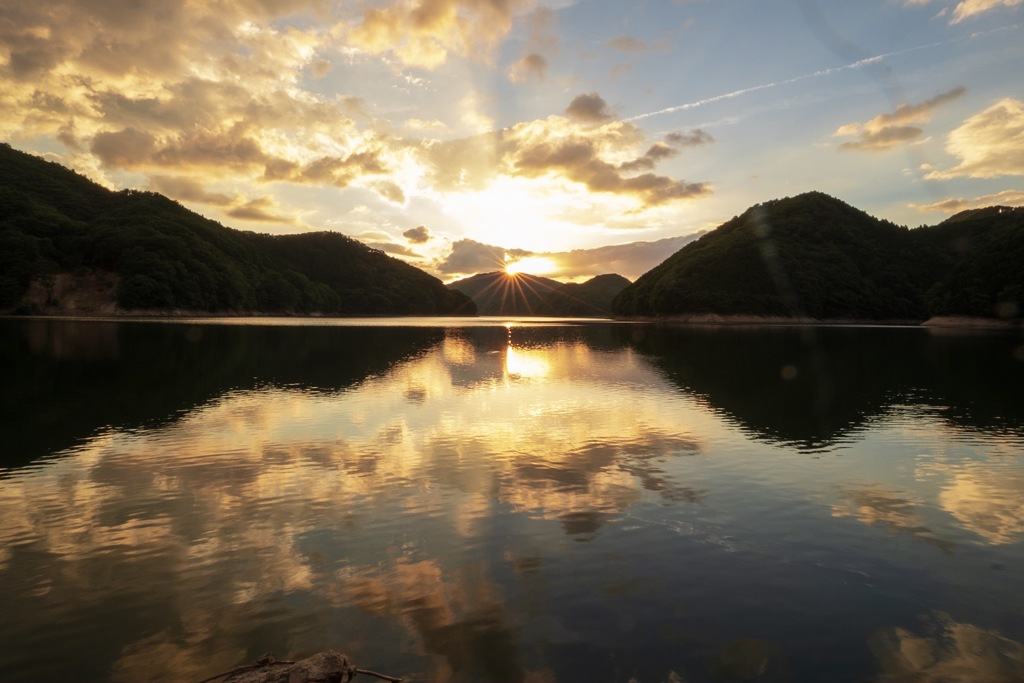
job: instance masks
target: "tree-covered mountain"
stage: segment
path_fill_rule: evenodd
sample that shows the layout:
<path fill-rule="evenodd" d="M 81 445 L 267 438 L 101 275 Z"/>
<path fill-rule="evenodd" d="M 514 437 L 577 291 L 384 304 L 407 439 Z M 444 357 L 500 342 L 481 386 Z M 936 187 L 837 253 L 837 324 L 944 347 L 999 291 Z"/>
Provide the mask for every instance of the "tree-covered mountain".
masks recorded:
<path fill-rule="evenodd" d="M 564 283 L 548 278 L 521 273 L 490 272 L 478 274 L 449 284 L 449 288 L 463 293 L 472 299 L 480 315 L 594 317 L 606 317 L 610 315 L 612 299 L 631 283 L 625 278 L 616 274 L 599 275 L 583 283 Z"/>
<path fill-rule="evenodd" d="M 613 303 L 613 312 L 620 316 L 680 316 L 702 314 L 798 317 L 821 319 L 891 320 L 921 320 L 938 315 L 966 315 L 1010 318 L 1019 316 L 1024 302 L 1024 209 L 995 208 L 962 213 L 938 225 L 910 230 L 871 216 L 823 193 L 813 192 L 757 205 L 683 248 L 620 293 Z"/>
<path fill-rule="evenodd" d="M 933 277 L 932 283 L 924 295 L 926 310 L 933 315 L 958 315 L 1007 318 L 1020 318 L 1024 313 L 1024 207 L 1012 208 L 998 206 L 961 212 L 933 227 L 916 229 L 910 232 L 921 243 L 927 245 Z"/>
<path fill-rule="evenodd" d="M 413 315 L 473 314 L 473 304 L 467 297 L 446 288 L 438 278 L 339 233 L 324 232 L 274 236 L 232 229 L 205 218 L 156 193 L 131 190 L 112 192 L 61 166 L 18 151 L 3 143 L 0 147 L 0 310 L 33 310 L 26 297 L 32 283 L 46 290 L 44 305 L 58 303 L 60 282 L 70 277 L 103 273 L 119 308 L 126 310 L 179 310 L 212 312 L 315 313 L 345 315 Z"/>

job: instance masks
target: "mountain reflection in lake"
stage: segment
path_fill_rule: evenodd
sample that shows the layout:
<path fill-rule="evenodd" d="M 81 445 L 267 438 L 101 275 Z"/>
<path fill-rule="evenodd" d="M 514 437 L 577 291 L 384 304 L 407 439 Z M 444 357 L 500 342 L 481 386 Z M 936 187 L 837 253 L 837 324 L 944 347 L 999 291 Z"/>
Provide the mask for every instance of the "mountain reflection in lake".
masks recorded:
<path fill-rule="evenodd" d="M 289 659 L 331 647 L 348 653 L 360 666 L 430 681 L 919 681 L 1024 680 L 1024 400 L 1024 340 L 1011 334 L 937 335 L 921 329 L 809 328 L 691 329 L 612 323 L 508 324 L 486 321 L 291 324 L 131 323 L 0 320 L 0 343 L 9 371 L 2 388 L 0 491 L 0 681 L 198 681 L 271 651 Z"/>

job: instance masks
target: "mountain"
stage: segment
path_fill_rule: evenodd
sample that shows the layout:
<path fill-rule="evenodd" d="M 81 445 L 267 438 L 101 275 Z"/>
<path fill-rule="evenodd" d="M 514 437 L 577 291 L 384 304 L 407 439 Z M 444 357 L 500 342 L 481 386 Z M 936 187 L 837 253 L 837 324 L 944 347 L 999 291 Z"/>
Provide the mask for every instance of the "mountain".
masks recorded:
<path fill-rule="evenodd" d="M 611 303 L 620 292 L 631 284 L 629 280 L 619 274 L 602 274 L 581 283 L 564 283 L 547 298 L 547 302 L 554 315 L 568 317 L 609 317 L 611 313 Z"/>
<path fill-rule="evenodd" d="M 583 283 L 562 283 L 552 279 L 523 273 L 509 274 L 502 272 L 489 272 L 475 275 L 449 284 L 448 288 L 461 292 L 473 300 L 480 315 L 589 317 L 606 317 L 610 315 L 612 298 L 630 284 L 628 279 L 616 274 L 599 275 Z"/>
<path fill-rule="evenodd" d="M 937 226 L 910 230 L 871 216 L 821 192 L 813 192 L 756 205 L 683 248 L 621 292 L 612 305 L 617 316 L 673 316 L 699 314 L 798 317 L 819 319 L 890 320 L 920 320 L 939 315 L 1019 317 L 1024 291 L 1024 209 L 995 208 L 960 214 Z"/>
<path fill-rule="evenodd" d="M 473 303 L 429 274 L 339 233 L 322 232 L 277 236 L 234 230 L 201 216 L 160 194 L 130 190 L 112 192 L 68 169 L 0 144 L 0 310 L 27 312 L 70 311 L 89 313 L 123 310 L 356 315 L 418 315 L 473 314 Z"/>
<path fill-rule="evenodd" d="M 961 212 L 934 227 L 916 229 L 911 233 L 931 251 L 933 283 L 924 294 L 926 309 L 933 315 L 953 315 L 1008 318 L 1020 318 L 1024 312 L 1024 207 L 1013 208 L 997 206 Z"/>

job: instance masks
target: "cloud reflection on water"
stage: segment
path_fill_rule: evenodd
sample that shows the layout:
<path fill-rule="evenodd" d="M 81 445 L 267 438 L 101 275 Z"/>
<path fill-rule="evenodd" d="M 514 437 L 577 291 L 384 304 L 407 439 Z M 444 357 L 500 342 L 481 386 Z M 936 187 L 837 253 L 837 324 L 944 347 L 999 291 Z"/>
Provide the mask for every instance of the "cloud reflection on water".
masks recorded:
<path fill-rule="evenodd" d="M 954 549 L 953 543 L 938 536 L 926 526 L 917 512 L 917 508 L 925 505 L 920 499 L 886 489 L 878 484 L 852 487 L 838 487 L 842 502 L 831 505 L 833 517 L 851 517 L 864 524 L 871 526 L 881 526 L 895 533 L 905 533 L 935 545 L 948 553 Z"/>
<path fill-rule="evenodd" d="M 942 479 L 942 488 L 937 499 L 941 508 L 950 514 L 965 528 L 976 534 L 987 544 L 1002 545 L 1017 543 L 1024 537 L 1024 471 L 1015 464 L 989 460 L 982 462 L 969 462 L 952 465 L 944 463 L 931 463 L 926 470 L 930 475 L 938 474 Z"/>
<path fill-rule="evenodd" d="M 906 628 L 894 627 L 879 632 L 873 636 L 869 644 L 884 672 L 878 679 L 880 683 L 1007 683 L 1024 679 L 1024 645 L 1006 637 L 997 631 L 980 628 L 972 624 L 954 621 L 949 615 L 938 613 L 923 619 L 925 635 L 919 635 Z"/>
<path fill-rule="evenodd" d="M 340 609 L 353 606 L 378 617 L 398 616 L 421 655 L 434 656 L 431 678 L 448 681 L 467 667 L 491 675 L 495 666 L 515 681 L 549 674 L 527 671 L 520 662 L 515 632 L 505 621 L 502 595 L 481 563 L 461 560 L 458 539 L 480 539 L 491 530 L 499 505 L 530 519 L 554 521 L 572 538 L 590 538 L 610 518 L 645 498 L 699 502 L 701 493 L 678 484 L 664 466 L 674 456 L 699 454 L 703 447 L 676 415 L 649 387 L 660 380 L 626 354 L 606 353 L 572 341 L 545 346 L 493 348 L 492 343 L 450 335 L 441 346 L 365 381 L 357 391 L 330 393 L 271 387 L 230 392 L 162 427 L 106 432 L 64 456 L 9 477 L 0 490 L 0 573 L 17 568 L 23 625 L 32 632 L 53 620 L 73 622 L 84 617 L 82 599 L 114 604 L 120 585 L 159 587 L 146 596 L 132 595 L 145 615 L 111 662 L 115 680 L 170 680 L 228 669 L 247 653 L 246 635 L 280 600 L 324 600 Z M 345 552 L 346 535 L 361 545 Z M 411 518 L 424 526 L 420 532 L 408 526 Z M 338 542 L 315 541 L 325 533 Z M 302 627 L 283 624 L 285 634 Z M 436 536 L 415 541 L 418 532 Z"/>
<path fill-rule="evenodd" d="M 358 337 L 315 336 L 315 362 L 276 366 L 270 380 L 251 377 L 174 417 L 94 435 L 81 445 L 0 478 L 0 596 L 12 617 L 0 624 L 18 657 L 39 660 L 39 634 L 55 631 L 47 661 L 71 661 L 86 647 L 99 679 L 197 680 L 273 649 L 280 656 L 320 647 L 342 647 L 366 665 L 381 656 L 430 679 L 555 680 L 546 648 L 599 646 L 624 652 L 659 636 L 642 620 L 685 635 L 671 647 L 702 652 L 709 671 L 734 672 L 740 659 L 758 671 L 766 660 L 785 661 L 785 648 L 727 647 L 724 662 L 713 663 L 722 644 L 771 642 L 721 625 L 718 610 L 755 615 L 792 595 L 813 598 L 799 608 L 812 613 L 823 586 L 860 605 L 859 578 L 836 587 L 821 582 L 823 565 L 869 567 L 870 559 L 848 558 L 843 539 L 815 538 L 832 514 L 895 533 L 865 533 L 857 538 L 882 555 L 906 536 L 950 551 L 958 526 L 969 530 L 990 548 L 1003 549 L 1020 540 L 1024 518 L 1014 436 L 976 432 L 973 443 L 956 443 L 956 428 L 910 406 L 870 420 L 841 458 L 817 461 L 778 443 L 745 439 L 746 379 L 701 356 L 716 340 L 681 348 L 706 394 L 696 394 L 611 334 L 500 328 L 438 332 L 383 354 L 359 356 Z M 728 396 L 737 397 L 735 416 L 726 420 L 714 407 L 716 374 L 727 373 Z M 779 593 L 753 599 L 742 592 L 756 577 Z M 250 339 L 256 358 L 270 340 L 302 342 L 302 334 Z M 693 672 L 668 654 L 659 670 Z M 310 384 L 320 367 L 331 367 L 333 381 Z M 952 553 L 929 553 L 928 562 L 952 562 Z M 668 600 L 675 610 L 667 621 L 656 613 Z M 218 359 L 220 347 L 204 348 L 204 358 Z M 783 578 L 771 573 L 784 555 Z M 771 410 L 795 409 L 778 400 Z M 753 338 L 739 350 L 757 349 Z"/>

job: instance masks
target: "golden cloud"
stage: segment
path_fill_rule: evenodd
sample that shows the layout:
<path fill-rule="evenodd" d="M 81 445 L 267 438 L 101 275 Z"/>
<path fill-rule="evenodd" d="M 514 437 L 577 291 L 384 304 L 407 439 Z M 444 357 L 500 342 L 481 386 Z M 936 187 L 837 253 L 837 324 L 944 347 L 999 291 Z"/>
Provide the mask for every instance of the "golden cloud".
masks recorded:
<path fill-rule="evenodd" d="M 528 5 L 528 0 L 399 0 L 383 8 L 370 8 L 364 12 L 361 22 L 349 30 L 347 38 L 351 45 L 371 54 L 391 53 L 405 65 L 433 69 L 445 63 L 451 54 L 466 57 L 486 57 L 497 43 L 511 28 L 514 15 Z"/>
<path fill-rule="evenodd" d="M 244 203 L 229 210 L 226 214 L 237 219 L 248 221 L 278 223 L 290 224 L 296 222 L 294 217 L 290 217 L 280 213 L 280 208 L 271 197 L 260 197 Z"/>
<path fill-rule="evenodd" d="M 966 19 L 986 12 L 1004 7 L 1014 7 L 1020 5 L 1023 0 L 960 0 L 954 9 L 950 24 L 956 24 Z M 933 0 L 905 0 L 908 6 L 922 5 L 929 4 Z M 938 15 L 942 16 L 948 12 L 945 8 Z"/>
<path fill-rule="evenodd" d="M 648 172 L 637 175 L 627 175 L 632 171 L 652 166 L 654 162 L 669 155 L 664 148 L 654 147 L 638 160 L 634 158 L 616 164 L 608 159 L 629 149 L 631 142 L 639 138 L 639 130 L 627 122 L 614 122 L 604 125 L 593 135 L 553 118 L 548 120 L 549 127 L 529 125 L 514 127 L 507 132 L 514 149 L 508 156 L 514 174 L 522 177 L 535 178 L 553 175 L 584 185 L 591 192 L 629 196 L 638 201 L 643 209 L 676 200 L 697 198 L 710 194 L 712 188 L 706 183 L 688 183 Z M 567 135 L 550 135 L 552 127 L 567 131 Z"/>
<path fill-rule="evenodd" d="M 958 177 L 987 178 L 1024 175 L 1024 102 L 1011 98 L 1005 98 L 966 120 L 962 125 L 950 133 L 947 139 L 946 151 L 960 159 L 959 165 L 944 171 L 933 171 L 926 175 L 926 179 L 946 179 Z"/>
<path fill-rule="evenodd" d="M 834 135 L 838 137 L 859 136 L 857 141 L 841 143 L 839 149 L 845 151 L 883 151 L 912 142 L 923 136 L 923 130 L 917 125 L 928 122 L 934 109 L 963 95 L 966 90 L 963 86 L 959 86 L 918 104 L 900 104 L 893 112 L 881 114 L 866 122 L 846 124 L 837 129 Z"/>
<path fill-rule="evenodd" d="M 88 149 L 106 170 L 181 167 L 219 178 L 230 172 L 250 178 L 256 173 L 294 167 L 298 183 L 316 157 L 334 156 L 367 170 L 367 165 L 351 155 L 368 152 L 350 117 L 359 113 L 351 98 L 320 98 L 292 87 L 307 68 L 312 69 L 325 39 L 318 29 L 274 28 L 271 21 L 323 10 L 327 4 L 320 0 L 291 0 L 279 3 L 245 0 L 219 2 L 167 3 L 160 0 L 142 0 L 129 6 L 98 1 L 41 3 L 13 0 L 0 6 L 0 44 L 8 45 L 8 60 L 0 62 L 0 136 L 55 135 L 76 152 Z M 89 160 L 78 159 L 78 167 L 94 170 Z"/>
<path fill-rule="evenodd" d="M 14 80 L 41 82 L 49 75 L 61 76 L 61 67 L 72 67 L 70 73 L 100 79 L 123 79 L 136 85 L 180 76 L 189 66 L 215 68 L 219 60 L 231 55 L 231 51 L 209 50 L 228 36 L 263 42 L 262 49 L 253 52 L 251 60 L 241 60 L 255 67 L 268 66 L 284 58 L 286 67 L 298 44 L 305 50 L 313 36 L 292 30 L 280 32 L 267 28 L 257 28 L 260 23 L 283 17 L 324 10 L 325 0 L 289 0 L 275 4 L 253 0 L 200 1 L 187 3 L 168 3 L 163 0 L 141 0 L 127 4 L 93 0 L 40 3 L 27 0 L 9 0 L 0 10 L 0 43 L 8 46 L 10 56 L 3 75 Z"/>
<path fill-rule="evenodd" d="M 1019 207 L 1024 206 L 1024 191 L 1018 190 L 1007 190 L 996 193 L 977 197 L 972 199 L 956 198 L 949 198 L 926 205 L 910 204 L 909 206 L 923 213 L 939 212 L 952 214 L 965 210 L 993 206 L 1000 206 Z"/>
<path fill-rule="evenodd" d="M 171 176 L 155 175 L 150 177 L 150 188 L 155 191 L 177 200 L 194 202 L 217 206 L 228 206 L 237 202 L 237 197 L 232 197 L 222 193 L 210 192 L 199 183 L 192 179 L 178 176 Z"/>
<path fill-rule="evenodd" d="M 657 163 L 676 155 L 681 147 L 711 143 L 712 137 L 702 130 L 670 134 L 662 142 L 648 143 L 637 125 L 625 121 L 603 120 L 611 116 L 604 101 L 595 92 L 575 98 L 569 108 L 574 117 L 555 116 L 516 124 L 502 130 L 451 141 L 424 141 L 413 147 L 426 167 L 429 183 L 439 191 L 483 190 L 500 176 L 529 179 L 560 178 L 585 187 L 589 192 L 616 195 L 632 199 L 644 209 L 679 200 L 699 198 L 711 193 L 711 185 L 701 182 L 690 183 L 650 172 Z"/>
<path fill-rule="evenodd" d="M 956 6 L 951 23 L 957 23 L 967 18 L 992 10 L 1003 7 L 1014 7 L 1020 5 L 1023 0 L 964 0 Z"/>

